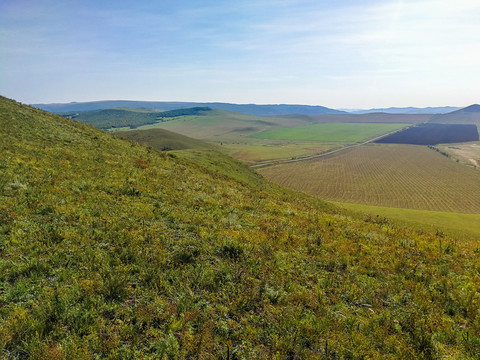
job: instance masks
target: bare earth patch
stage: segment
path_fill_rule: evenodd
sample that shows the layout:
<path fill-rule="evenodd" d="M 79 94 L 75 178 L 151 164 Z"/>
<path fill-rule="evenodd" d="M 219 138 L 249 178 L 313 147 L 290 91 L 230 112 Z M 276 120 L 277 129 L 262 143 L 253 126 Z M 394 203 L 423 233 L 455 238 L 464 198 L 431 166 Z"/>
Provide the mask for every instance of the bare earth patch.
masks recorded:
<path fill-rule="evenodd" d="M 441 150 L 449 154 L 454 158 L 459 160 L 460 162 L 475 166 L 476 167 L 480 167 L 480 143 L 476 142 L 477 143 L 470 143 L 450 145 L 442 145 L 436 146 Z"/>

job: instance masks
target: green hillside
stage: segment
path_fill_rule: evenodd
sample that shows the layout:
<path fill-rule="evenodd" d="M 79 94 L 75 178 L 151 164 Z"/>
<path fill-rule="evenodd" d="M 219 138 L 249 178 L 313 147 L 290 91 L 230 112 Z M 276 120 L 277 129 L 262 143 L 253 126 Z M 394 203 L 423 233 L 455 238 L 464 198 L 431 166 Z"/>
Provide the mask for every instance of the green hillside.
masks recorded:
<path fill-rule="evenodd" d="M 196 149 L 208 149 L 212 150 L 216 147 L 203 141 L 191 138 L 169 131 L 162 129 L 151 129 L 149 130 L 137 130 L 117 132 L 114 135 L 118 137 L 135 141 L 139 143 L 153 147 L 155 149 L 163 151 L 177 150 Z"/>
<path fill-rule="evenodd" d="M 76 113 L 68 113 L 64 114 L 65 117 L 103 129 L 120 128 L 125 127 L 133 129 L 143 125 L 152 124 L 159 122 L 168 121 L 174 118 L 183 116 L 202 115 L 212 110 L 207 107 L 196 107 L 192 108 L 165 111 L 161 111 L 148 109 L 134 109 L 128 108 L 106 109 L 92 111 L 88 111 Z"/>
<path fill-rule="evenodd" d="M 213 150 L 187 150 L 163 153 L 113 136 L 88 126 L 0 97 L 0 358 L 13 359 L 396 359 L 477 358 L 480 352 L 480 283 L 478 279 L 480 250 L 477 243 L 401 228 L 385 218 L 352 216 L 323 202 L 267 183 L 244 165 Z"/>
<path fill-rule="evenodd" d="M 215 109 L 200 115 L 196 115 L 173 118 L 166 122 L 158 122 L 154 124 L 143 126 L 139 128 L 144 130 L 154 128 L 161 128 L 199 139 L 214 141 L 224 141 L 230 139 L 238 139 L 256 132 L 281 126 L 288 122 L 283 119 L 258 117 L 222 110 Z M 298 120 L 303 124 L 303 120 Z"/>

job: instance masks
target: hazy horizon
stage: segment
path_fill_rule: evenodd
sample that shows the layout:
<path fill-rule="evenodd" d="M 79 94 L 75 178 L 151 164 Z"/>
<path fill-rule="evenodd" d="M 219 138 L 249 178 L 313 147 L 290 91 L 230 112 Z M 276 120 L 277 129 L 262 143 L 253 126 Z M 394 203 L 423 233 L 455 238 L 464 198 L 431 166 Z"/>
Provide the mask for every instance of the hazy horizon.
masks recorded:
<path fill-rule="evenodd" d="M 25 103 L 59 103 L 110 100 L 205 102 L 224 102 L 240 104 L 289 104 L 318 105 L 336 109 L 360 109 L 402 107 L 463 107 L 479 102 L 480 82 L 478 39 L 480 35 L 480 3 L 472 0 L 460 0 L 454 3 L 444 0 L 422 0 L 366 1 L 361 4 L 352 0 L 332 4 L 326 1 L 286 0 L 281 2 L 269 0 L 248 0 L 237 3 L 189 0 L 180 3 L 171 1 L 145 1 L 134 4 L 127 1 L 109 2 L 97 1 L 7 0 L 0 3 L 0 31 L 3 35 L 0 45 L 0 94 Z"/>

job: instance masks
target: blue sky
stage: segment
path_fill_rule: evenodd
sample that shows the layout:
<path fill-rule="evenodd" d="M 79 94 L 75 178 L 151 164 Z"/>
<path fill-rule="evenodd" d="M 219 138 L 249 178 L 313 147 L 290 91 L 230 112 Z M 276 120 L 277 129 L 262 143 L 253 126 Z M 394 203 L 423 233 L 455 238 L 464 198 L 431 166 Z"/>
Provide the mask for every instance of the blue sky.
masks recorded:
<path fill-rule="evenodd" d="M 85 101 L 110 99 L 200 101 L 270 104 L 284 103 L 321 105 L 336 108 L 363 108 L 397 106 L 463 106 L 480 102 L 480 0 L 396 0 L 388 1 L 260 0 L 214 1 L 206 0 L 162 1 L 42 0 L 2 0 L 0 4 L 0 94 L 27 103 Z"/>

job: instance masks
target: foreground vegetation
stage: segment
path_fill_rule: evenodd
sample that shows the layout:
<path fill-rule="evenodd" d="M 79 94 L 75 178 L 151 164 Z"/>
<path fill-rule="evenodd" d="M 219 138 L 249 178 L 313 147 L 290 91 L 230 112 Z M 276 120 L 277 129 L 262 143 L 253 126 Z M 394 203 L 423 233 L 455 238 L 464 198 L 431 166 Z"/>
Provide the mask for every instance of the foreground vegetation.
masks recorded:
<path fill-rule="evenodd" d="M 323 359 L 390 359 L 478 358 L 480 354 L 480 283 L 478 278 L 480 249 L 475 243 L 402 228 L 384 218 L 349 215 L 320 201 L 269 184 L 245 166 L 212 150 L 161 152 L 116 138 L 93 128 L 0 98 L 0 358 L 66 359 L 125 358 L 146 359 Z"/>
<path fill-rule="evenodd" d="M 276 183 L 333 201 L 345 202 L 389 207 L 467 213 L 480 213 L 480 173 L 454 161 L 424 146 L 402 145 L 369 144 L 339 152 L 333 156 L 294 163 L 273 166 L 261 169 L 259 172 Z"/>

